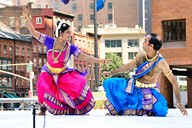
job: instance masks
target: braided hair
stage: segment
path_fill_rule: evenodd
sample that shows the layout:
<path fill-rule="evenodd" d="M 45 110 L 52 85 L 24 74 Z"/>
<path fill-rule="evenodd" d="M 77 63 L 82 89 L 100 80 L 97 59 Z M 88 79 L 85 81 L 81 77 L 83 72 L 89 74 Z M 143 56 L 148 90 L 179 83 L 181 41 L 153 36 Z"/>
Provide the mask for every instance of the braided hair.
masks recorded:
<path fill-rule="evenodd" d="M 56 28 L 54 32 L 56 38 L 58 38 L 59 37 L 61 32 L 65 33 L 63 32 L 68 29 L 70 26 L 68 24 L 61 21 L 58 21 L 56 25 Z"/>

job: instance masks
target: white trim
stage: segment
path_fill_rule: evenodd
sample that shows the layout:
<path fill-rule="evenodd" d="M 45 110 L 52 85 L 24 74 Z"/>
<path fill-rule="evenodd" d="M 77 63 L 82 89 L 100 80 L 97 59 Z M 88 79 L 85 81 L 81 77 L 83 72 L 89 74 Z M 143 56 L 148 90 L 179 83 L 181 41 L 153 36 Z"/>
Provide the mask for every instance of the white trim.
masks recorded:
<path fill-rule="evenodd" d="M 58 37 L 58 31 L 61 27 L 61 25 L 65 22 L 60 21 L 59 25 L 57 26 L 55 32 L 55 36 Z"/>

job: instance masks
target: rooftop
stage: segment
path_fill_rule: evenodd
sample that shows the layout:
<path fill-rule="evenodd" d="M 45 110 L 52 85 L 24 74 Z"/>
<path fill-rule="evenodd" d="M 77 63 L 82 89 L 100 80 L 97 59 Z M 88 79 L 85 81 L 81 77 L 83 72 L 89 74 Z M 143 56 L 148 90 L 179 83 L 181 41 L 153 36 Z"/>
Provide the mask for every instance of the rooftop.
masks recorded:
<path fill-rule="evenodd" d="M 10 39 L 14 40 L 12 39 L 26 41 L 31 42 L 31 36 L 25 36 L 20 34 L 12 29 L 1 22 L 0 23 L 0 38 L 5 38 Z"/>

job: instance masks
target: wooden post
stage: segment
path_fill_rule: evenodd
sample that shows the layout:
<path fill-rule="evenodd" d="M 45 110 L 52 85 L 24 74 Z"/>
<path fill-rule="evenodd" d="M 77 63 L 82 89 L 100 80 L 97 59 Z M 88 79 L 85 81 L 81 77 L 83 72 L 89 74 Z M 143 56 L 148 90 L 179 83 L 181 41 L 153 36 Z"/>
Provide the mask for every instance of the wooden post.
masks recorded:
<path fill-rule="evenodd" d="M 192 76 L 188 76 L 187 79 L 187 98 L 188 96 L 187 104 L 187 108 L 192 108 Z M 190 70 L 191 71 L 192 73 L 192 70 Z"/>

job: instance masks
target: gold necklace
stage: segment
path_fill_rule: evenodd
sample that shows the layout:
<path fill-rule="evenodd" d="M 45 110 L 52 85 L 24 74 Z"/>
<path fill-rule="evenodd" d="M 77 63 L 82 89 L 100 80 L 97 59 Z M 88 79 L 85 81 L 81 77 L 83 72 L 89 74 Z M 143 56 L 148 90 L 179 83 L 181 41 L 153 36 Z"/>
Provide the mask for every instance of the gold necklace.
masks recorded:
<path fill-rule="evenodd" d="M 56 42 L 55 40 L 52 53 L 53 63 L 57 63 L 58 62 L 58 58 L 59 58 L 64 48 L 65 48 L 66 44 L 63 44 L 61 50 L 60 49 L 59 53 L 55 58 L 54 55 L 55 48 L 56 44 Z"/>
<path fill-rule="evenodd" d="M 59 45 L 63 45 L 65 43 L 60 43 L 56 41 L 54 42 Z"/>
<path fill-rule="evenodd" d="M 147 53 L 146 56 L 147 61 L 152 61 L 156 59 L 158 55 L 159 51 L 157 51 L 156 55 L 151 59 L 150 60 L 147 56 Z"/>

